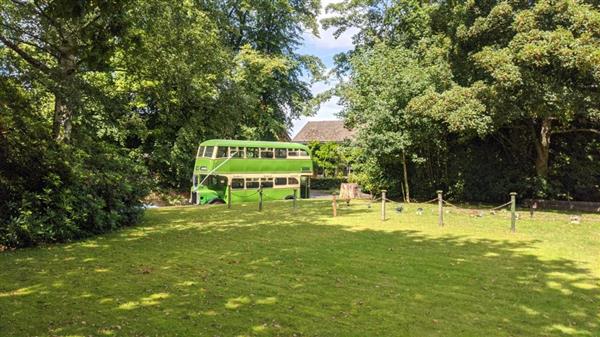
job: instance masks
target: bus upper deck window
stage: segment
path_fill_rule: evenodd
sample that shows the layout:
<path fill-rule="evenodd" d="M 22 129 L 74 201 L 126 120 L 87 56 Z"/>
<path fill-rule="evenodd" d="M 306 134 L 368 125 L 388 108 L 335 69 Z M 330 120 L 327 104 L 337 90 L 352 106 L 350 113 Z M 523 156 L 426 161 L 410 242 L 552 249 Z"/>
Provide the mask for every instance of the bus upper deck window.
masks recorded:
<path fill-rule="evenodd" d="M 275 158 L 283 159 L 287 158 L 287 150 L 285 149 L 275 149 Z"/>
<path fill-rule="evenodd" d="M 288 185 L 298 185 L 298 180 L 295 178 L 292 177 L 288 178 Z"/>
<path fill-rule="evenodd" d="M 287 179 L 284 177 L 276 177 L 274 181 L 276 186 L 286 185 L 287 183 Z"/>
<path fill-rule="evenodd" d="M 302 150 L 300 150 L 299 153 L 300 156 L 307 157 L 309 156 L 307 152 L 308 151 Z"/>
<path fill-rule="evenodd" d="M 298 151 L 294 149 L 288 149 L 288 157 L 297 157 L 298 155 Z"/>
<path fill-rule="evenodd" d="M 257 148 L 252 147 L 248 147 L 247 149 L 246 147 L 246 158 L 257 158 L 259 157 L 258 152 L 259 154 L 259 149 Z"/>
<path fill-rule="evenodd" d="M 203 157 L 208 158 L 212 158 L 213 154 L 214 148 L 213 146 L 209 146 L 205 149 Z"/>
<path fill-rule="evenodd" d="M 243 147 L 230 147 L 229 149 L 230 153 L 230 157 L 237 158 L 242 158 L 243 156 Z"/>
<path fill-rule="evenodd" d="M 228 156 L 228 147 L 219 146 L 217 149 L 217 153 L 216 157 L 219 158 L 227 158 Z"/>
<path fill-rule="evenodd" d="M 269 148 L 261 148 L 260 154 L 261 158 L 267 158 L 272 159 L 273 157 L 273 149 Z"/>
<path fill-rule="evenodd" d="M 198 158 L 203 157 L 204 150 L 205 148 L 204 146 L 200 146 L 198 149 L 197 156 Z"/>

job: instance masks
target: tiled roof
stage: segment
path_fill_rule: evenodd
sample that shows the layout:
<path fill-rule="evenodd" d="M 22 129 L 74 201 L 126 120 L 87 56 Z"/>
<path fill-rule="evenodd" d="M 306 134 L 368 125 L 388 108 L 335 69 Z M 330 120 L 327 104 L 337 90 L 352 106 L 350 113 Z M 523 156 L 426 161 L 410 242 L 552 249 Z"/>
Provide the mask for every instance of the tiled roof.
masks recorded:
<path fill-rule="evenodd" d="M 350 140 L 354 139 L 356 131 L 350 130 L 344 127 L 344 122 L 340 120 L 334 120 L 332 121 L 309 121 L 292 140 L 294 142 L 298 142 L 307 143 L 311 141 L 330 142 L 341 142 L 345 140 Z"/>

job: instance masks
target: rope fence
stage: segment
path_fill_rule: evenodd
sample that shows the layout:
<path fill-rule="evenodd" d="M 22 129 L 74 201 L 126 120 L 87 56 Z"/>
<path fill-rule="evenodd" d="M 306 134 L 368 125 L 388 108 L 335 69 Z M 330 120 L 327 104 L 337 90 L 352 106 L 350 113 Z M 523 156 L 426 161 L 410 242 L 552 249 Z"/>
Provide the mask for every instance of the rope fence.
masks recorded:
<path fill-rule="evenodd" d="M 434 215 L 437 210 L 438 222 L 439 227 L 444 227 L 444 214 L 465 214 L 471 217 L 498 216 L 504 216 L 509 215 L 511 232 L 516 232 L 516 221 L 522 219 L 516 209 L 516 192 L 509 193 L 510 200 L 500 205 L 492 207 L 462 207 L 444 199 L 442 191 L 437 191 L 438 197 L 423 202 L 417 203 L 416 213 L 421 216 L 424 212 L 423 204 L 432 204 L 431 211 Z M 395 212 L 400 213 L 406 212 L 411 208 L 409 203 L 388 199 L 386 190 L 382 190 L 380 196 L 368 198 L 367 208 L 374 208 L 373 206 L 380 202 L 381 221 L 389 220 L 386 214 L 388 204 L 393 205 Z M 269 200 L 276 200 L 271 197 L 263 195 L 263 189 L 259 187 L 257 190 L 249 194 L 245 191 L 236 191 L 228 188 L 227 208 L 231 208 L 232 200 L 232 196 L 251 198 L 259 194 L 258 203 L 258 212 L 262 211 L 263 207 L 263 202 Z M 351 197 L 345 197 L 341 200 L 336 192 L 331 195 L 332 215 L 335 218 L 338 214 L 338 209 L 350 208 Z M 537 215 L 537 219 L 543 220 L 558 221 L 566 220 L 564 216 L 560 217 L 548 215 L 547 212 Z M 298 190 L 294 189 L 291 199 L 292 209 L 295 213 L 298 207 Z M 568 220 L 575 225 L 581 222 L 581 215 L 571 215 Z M 530 207 L 530 218 L 533 219 L 536 207 Z M 500 210 L 500 214 L 496 213 Z"/>
<path fill-rule="evenodd" d="M 511 224 L 510 228 L 511 232 L 516 232 L 516 221 L 519 217 L 516 211 L 516 192 L 510 192 L 510 201 L 488 209 L 466 208 L 461 207 L 443 199 L 443 191 L 437 191 L 438 197 L 421 203 L 422 204 L 427 204 L 437 202 L 438 224 L 440 227 L 444 227 L 444 213 L 450 213 L 450 209 L 443 209 L 450 207 L 454 212 L 467 214 L 473 217 L 484 217 L 484 211 L 490 212 L 490 214 L 495 215 L 495 211 L 506 207 L 510 205 L 510 214 Z M 396 207 L 397 212 L 403 212 L 405 206 L 403 203 L 392 200 L 386 197 L 387 190 L 381 190 L 381 197 L 371 198 L 369 201 L 368 208 L 371 208 L 373 203 L 381 202 L 381 220 L 386 221 L 386 203 L 389 203 L 393 205 L 401 205 Z M 337 208 L 336 201 L 334 196 L 332 204 L 334 208 L 334 216 L 337 216 L 335 208 Z M 422 215 L 424 210 L 420 206 L 417 210 L 417 215 Z"/>

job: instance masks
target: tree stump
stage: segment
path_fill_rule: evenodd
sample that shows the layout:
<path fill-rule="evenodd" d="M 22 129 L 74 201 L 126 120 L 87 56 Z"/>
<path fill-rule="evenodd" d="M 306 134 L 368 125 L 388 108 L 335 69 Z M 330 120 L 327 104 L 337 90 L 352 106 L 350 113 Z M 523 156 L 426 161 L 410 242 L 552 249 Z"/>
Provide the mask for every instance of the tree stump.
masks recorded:
<path fill-rule="evenodd" d="M 345 200 L 348 205 L 351 199 L 355 199 L 359 197 L 359 189 L 358 184 L 354 183 L 342 183 L 340 187 L 340 193 L 339 197 L 341 200 Z"/>

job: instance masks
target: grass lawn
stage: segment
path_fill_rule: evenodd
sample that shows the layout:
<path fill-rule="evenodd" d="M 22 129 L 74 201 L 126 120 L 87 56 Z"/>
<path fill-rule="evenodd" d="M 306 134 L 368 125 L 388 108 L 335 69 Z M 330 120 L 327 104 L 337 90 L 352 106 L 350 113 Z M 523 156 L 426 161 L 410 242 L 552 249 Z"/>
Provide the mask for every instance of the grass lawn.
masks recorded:
<path fill-rule="evenodd" d="M 289 202 L 267 202 L 262 213 L 257 212 L 256 205 L 236 205 L 229 211 L 225 206 L 203 207 L 174 207 L 149 210 L 140 226 L 75 243 L 0 253 L 0 336 L 379 336 L 600 336 L 600 215 L 584 215 L 581 225 L 569 224 L 569 215 L 557 213 L 537 213 L 534 221 L 525 216 L 517 224 L 517 233 L 510 233 L 509 213 L 487 214 L 480 218 L 458 213 L 445 214 L 446 227 L 438 227 L 433 205 L 419 205 L 426 209 L 422 216 L 415 215 L 416 204 L 399 214 L 389 207 L 387 221 L 380 221 L 378 204 L 369 209 L 365 202 L 341 207 L 336 218 L 332 218 L 330 201 L 300 201 L 298 211 L 293 213 Z"/>

